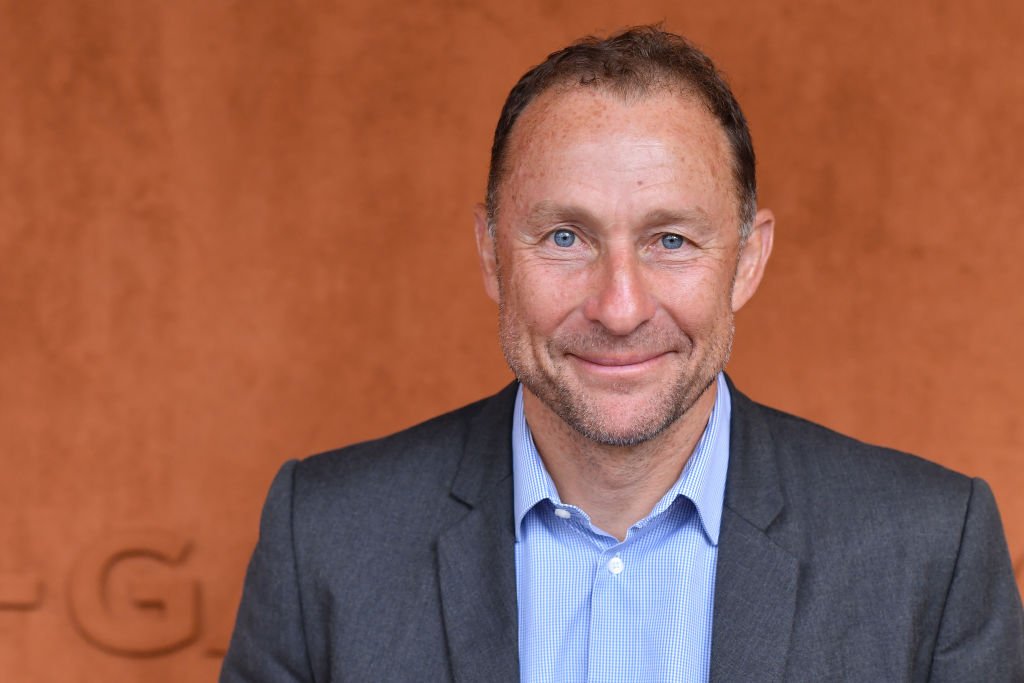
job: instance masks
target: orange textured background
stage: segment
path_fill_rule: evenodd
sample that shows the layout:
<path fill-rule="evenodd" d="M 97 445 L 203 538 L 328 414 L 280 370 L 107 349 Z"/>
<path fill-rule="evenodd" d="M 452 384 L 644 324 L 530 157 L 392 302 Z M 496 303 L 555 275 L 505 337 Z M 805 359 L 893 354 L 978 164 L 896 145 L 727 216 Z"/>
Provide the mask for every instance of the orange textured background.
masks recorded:
<path fill-rule="evenodd" d="M 752 397 L 863 438 L 919 453 L 993 483 L 1017 562 L 1024 554 L 1024 370 L 1021 359 L 1024 217 L 1020 166 L 1024 157 L 1024 8 L 1019 2 L 684 2 L 578 3 L 557 0 L 394 2 L 0 0 L 0 675 L 5 682 L 214 681 L 233 616 L 263 497 L 281 461 L 397 429 L 496 390 L 508 379 L 495 339 L 495 311 L 479 287 L 469 209 L 483 194 L 490 137 L 504 95 L 525 68 L 580 34 L 662 19 L 706 48 L 727 72 L 750 119 L 760 159 L 761 201 L 779 216 L 776 253 L 761 291 L 739 320 L 732 375 Z"/>

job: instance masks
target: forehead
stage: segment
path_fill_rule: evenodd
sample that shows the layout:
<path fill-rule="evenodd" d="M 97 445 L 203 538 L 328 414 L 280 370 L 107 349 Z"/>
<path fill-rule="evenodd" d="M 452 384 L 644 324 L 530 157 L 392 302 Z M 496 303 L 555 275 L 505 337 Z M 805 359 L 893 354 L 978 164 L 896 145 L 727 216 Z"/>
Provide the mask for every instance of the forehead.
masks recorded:
<path fill-rule="evenodd" d="M 568 85 L 543 92 L 523 111 L 510 136 L 502 188 L 503 202 L 527 210 L 534 201 L 561 200 L 567 197 L 543 195 L 580 194 L 597 203 L 648 201 L 654 196 L 660 201 L 673 202 L 712 213 L 719 212 L 734 213 L 736 205 L 730 150 L 725 132 L 700 100 L 677 91 L 659 90 L 645 96 L 628 99 L 600 89 Z"/>

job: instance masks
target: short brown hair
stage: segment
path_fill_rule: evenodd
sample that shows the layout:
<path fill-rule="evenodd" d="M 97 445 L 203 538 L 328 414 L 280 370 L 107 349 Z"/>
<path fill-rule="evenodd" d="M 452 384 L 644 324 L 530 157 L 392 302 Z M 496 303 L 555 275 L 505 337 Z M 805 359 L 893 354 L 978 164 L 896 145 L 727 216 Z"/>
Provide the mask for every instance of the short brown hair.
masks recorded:
<path fill-rule="evenodd" d="M 605 89 L 625 98 L 644 97 L 653 90 L 676 86 L 697 97 L 708 109 L 726 132 L 732 154 L 733 174 L 737 193 L 741 236 L 745 238 L 751 228 L 756 207 L 755 156 L 747 122 L 727 83 L 710 58 L 684 38 L 655 26 L 638 26 L 623 31 L 606 39 L 588 36 L 548 56 L 546 60 L 524 74 L 510 92 L 503 107 L 495 132 L 492 147 L 486 199 L 488 221 L 493 231 L 498 209 L 498 185 L 504 176 L 508 139 L 518 117 L 538 95 L 557 85 L 575 85 Z"/>

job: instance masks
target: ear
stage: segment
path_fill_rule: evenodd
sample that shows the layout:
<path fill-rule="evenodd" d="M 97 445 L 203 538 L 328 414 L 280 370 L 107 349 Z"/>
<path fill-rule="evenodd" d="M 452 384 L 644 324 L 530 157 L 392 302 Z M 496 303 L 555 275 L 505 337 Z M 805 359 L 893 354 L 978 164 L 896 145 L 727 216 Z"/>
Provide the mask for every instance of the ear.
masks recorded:
<path fill-rule="evenodd" d="M 495 239 L 491 235 L 489 228 L 486 209 L 483 204 L 478 204 L 473 208 L 476 242 L 485 291 L 490 298 L 497 303 L 499 302 L 498 271 Z"/>
<path fill-rule="evenodd" d="M 773 246 L 774 227 L 775 221 L 773 213 L 767 209 L 761 209 L 756 212 L 751 232 L 740 248 L 736 276 L 732 293 L 732 308 L 734 312 L 741 309 L 755 293 L 760 283 Z"/>

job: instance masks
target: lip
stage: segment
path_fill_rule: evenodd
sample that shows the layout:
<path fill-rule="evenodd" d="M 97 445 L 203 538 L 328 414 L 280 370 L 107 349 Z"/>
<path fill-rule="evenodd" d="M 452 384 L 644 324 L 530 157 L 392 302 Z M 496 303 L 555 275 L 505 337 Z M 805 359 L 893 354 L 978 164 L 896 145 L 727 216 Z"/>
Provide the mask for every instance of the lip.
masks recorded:
<path fill-rule="evenodd" d="M 658 364 L 660 360 L 667 356 L 669 352 L 659 352 L 657 353 L 647 353 L 616 355 L 579 355 L 570 353 L 568 356 L 589 371 L 604 374 L 626 374 L 642 372 L 651 368 Z"/>

